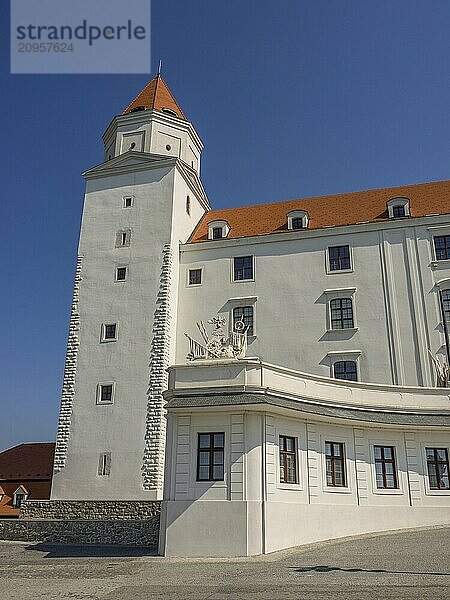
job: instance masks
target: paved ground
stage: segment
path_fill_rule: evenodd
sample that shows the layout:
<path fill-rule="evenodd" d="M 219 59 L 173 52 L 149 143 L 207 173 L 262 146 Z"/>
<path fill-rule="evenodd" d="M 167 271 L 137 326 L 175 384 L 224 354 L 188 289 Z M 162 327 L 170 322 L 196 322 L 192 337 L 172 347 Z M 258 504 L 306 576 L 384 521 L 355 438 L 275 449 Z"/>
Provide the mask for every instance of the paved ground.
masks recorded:
<path fill-rule="evenodd" d="M 41 545 L 5 542 L 0 543 L 0 597 L 18 600 L 84 600 L 91 599 L 114 600 L 288 600 L 362 600 L 393 599 L 450 600 L 450 568 L 449 528 L 435 528 L 322 543 L 261 557 L 246 559 L 166 559 L 135 550 L 117 549 L 46 547 Z"/>

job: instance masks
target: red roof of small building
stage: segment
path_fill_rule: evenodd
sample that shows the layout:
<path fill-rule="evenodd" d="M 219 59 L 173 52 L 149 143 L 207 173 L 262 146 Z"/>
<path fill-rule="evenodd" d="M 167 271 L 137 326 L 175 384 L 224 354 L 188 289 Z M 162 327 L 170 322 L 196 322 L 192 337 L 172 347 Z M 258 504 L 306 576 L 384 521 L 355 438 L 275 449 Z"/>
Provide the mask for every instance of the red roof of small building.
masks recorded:
<path fill-rule="evenodd" d="M 151 81 L 147 85 L 125 109 L 122 114 L 130 113 L 135 109 L 143 106 L 148 109 L 154 109 L 159 110 L 168 109 L 174 112 L 180 119 L 187 120 L 183 112 L 165 82 L 159 74 Z"/>
<path fill-rule="evenodd" d="M 399 197 L 407 197 L 410 202 L 410 213 L 412 217 L 420 217 L 438 214 L 450 214 L 450 180 L 436 182 L 371 190 L 278 202 L 211 211 L 205 214 L 190 238 L 191 243 L 207 241 L 208 237 L 208 223 L 217 220 L 226 220 L 231 228 L 227 238 L 235 238 L 287 232 L 287 213 L 294 210 L 307 211 L 309 216 L 308 229 L 315 229 L 384 221 L 388 219 L 386 201 Z"/>
<path fill-rule="evenodd" d="M 48 479 L 52 477 L 55 443 L 30 443 L 26 444 L 21 444 L 0 453 L 0 481 L 6 481 L 12 480 L 17 481 Z"/>

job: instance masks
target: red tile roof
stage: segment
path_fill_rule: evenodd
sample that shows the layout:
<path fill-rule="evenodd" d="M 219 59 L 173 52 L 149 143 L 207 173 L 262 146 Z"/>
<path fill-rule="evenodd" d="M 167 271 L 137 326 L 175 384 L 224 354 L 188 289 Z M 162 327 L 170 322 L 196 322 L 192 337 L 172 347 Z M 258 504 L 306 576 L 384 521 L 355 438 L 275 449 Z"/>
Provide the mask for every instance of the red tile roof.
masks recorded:
<path fill-rule="evenodd" d="M 55 443 L 30 443 L 16 446 L 0 453 L 0 481 L 17 480 L 24 481 L 30 479 L 34 480 L 38 479 L 51 479 L 52 475 Z"/>
<path fill-rule="evenodd" d="M 150 82 L 146 86 L 126 108 L 123 112 L 123 114 L 129 113 L 134 109 L 143 106 L 149 109 L 154 109 L 159 110 L 168 109 L 175 112 L 178 117 L 186 121 L 186 118 L 183 112 L 162 77 L 159 75 Z"/>
<path fill-rule="evenodd" d="M 227 238 L 234 238 L 287 232 L 287 213 L 294 210 L 306 210 L 309 215 L 309 229 L 317 229 L 325 227 L 350 225 L 366 222 L 381 222 L 388 219 L 386 204 L 388 200 L 398 197 L 407 197 L 410 201 L 410 212 L 412 217 L 421 217 L 429 215 L 450 213 L 450 181 L 436 182 L 363 191 L 265 204 L 260 204 L 213 211 L 206 213 L 191 236 L 190 243 L 206 241 L 209 221 L 226 220 L 231 228 Z"/>

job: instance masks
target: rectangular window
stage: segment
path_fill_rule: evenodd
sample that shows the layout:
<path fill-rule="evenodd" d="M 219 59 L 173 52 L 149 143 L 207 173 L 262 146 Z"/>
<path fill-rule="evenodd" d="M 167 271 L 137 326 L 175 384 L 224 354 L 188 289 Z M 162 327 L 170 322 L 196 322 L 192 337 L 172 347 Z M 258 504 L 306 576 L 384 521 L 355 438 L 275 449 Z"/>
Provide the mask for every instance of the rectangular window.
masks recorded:
<path fill-rule="evenodd" d="M 112 453 L 108 452 L 106 453 L 102 453 L 99 455 L 98 468 L 98 475 L 101 476 L 109 476 L 110 474 L 111 458 L 111 454 Z"/>
<path fill-rule="evenodd" d="M 430 489 L 437 490 L 446 490 L 450 489 L 449 482 L 449 465 L 447 448 L 426 448 L 426 454 L 429 485 Z"/>
<path fill-rule="evenodd" d="M 123 208 L 129 208 L 133 206 L 133 196 L 124 196 L 123 199 Z"/>
<path fill-rule="evenodd" d="M 405 207 L 406 206 L 400 205 L 396 205 L 398 206 L 393 206 L 392 210 L 392 214 L 394 218 L 404 217 L 406 216 Z"/>
<path fill-rule="evenodd" d="M 116 247 L 126 247 L 130 246 L 131 234 L 131 230 L 129 229 L 125 229 L 127 230 L 121 230 L 116 233 Z"/>
<path fill-rule="evenodd" d="M 353 310 L 352 298 L 338 298 L 330 301 L 331 321 L 331 329 L 349 329 L 354 327 Z"/>
<path fill-rule="evenodd" d="M 378 489 L 394 489 L 398 488 L 396 464 L 395 461 L 395 452 L 394 447 L 388 446 L 380 446 L 376 445 L 374 448 L 374 455 L 376 478 L 376 484 Z"/>
<path fill-rule="evenodd" d="M 334 378 L 339 379 L 353 381 L 357 381 L 357 367 L 355 361 L 336 361 L 333 365 Z"/>
<path fill-rule="evenodd" d="M 304 227 L 303 222 L 304 222 L 304 218 L 302 217 L 295 217 L 297 218 L 292 218 L 292 229 L 301 229 Z"/>
<path fill-rule="evenodd" d="M 447 323 L 448 323 L 448 327 L 450 327 L 450 289 L 448 290 L 442 290 L 440 291 L 442 311 L 443 313 L 443 318 L 446 324 Z"/>
<path fill-rule="evenodd" d="M 117 324 L 115 323 L 111 323 L 109 324 L 103 324 L 102 327 L 102 341 L 114 341 L 116 340 L 117 330 Z"/>
<path fill-rule="evenodd" d="M 97 399 L 98 403 L 104 403 L 111 404 L 113 403 L 114 387 L 114 383 L 107 383 L 103 384 L 98 384 L 98 392 Z"/>
<path fill-rule="evenodd" d="M 330 271 L 350 270 L 351 268 L 350 248 L 347 244 L 343 246 L 328 247 L 329 263 L 329 267 Z"/>
<path fill-rule="evenodd" d="M 221 227 L 214 227 L 213 230 L 213 239 L 219 239 L 223 238 L 223 228 Z"/>
<path fill-rule="evenodd" d="M 224 478 L 224 438 L 225 434 L 222 432 L 220 433 L 198 433 L 198 440 L 197 467 L 197 481 L 222 481 Z"/>
<path fill-rule="evenodd" d="M 189 269 L 189 285 L 200 285 L 202 282 L 202 269 Z"/>
<path fill-rule="evenodd" d="M 116 281 L 124 281 L 126 280 L 127 272 L 127 267 L 123 266 L 125 267 L 117 267 L 116 270 Z"/>
<path fill-rule="evenodd" d="M 294 484 L 298 483 L 297 472 L 296 443 L 295 438 L 281 435 L 279 437 L 279 450 L 280 472 L 280 482 L 283 483 Z"/>
<path fill-rule="evenodd" d="M 434 241 L 436 260 L 450 260 L 450 234 L 445 236 L 438 236 L 434 237 Z"/>
<path fill-rule="evenodd" d="M 248 326 L 247 333 L 248 336 L 253 336 L 254 334 L 253 308 L 253 306 L 245 306 L 243 307 L 237 307 L 233 309 L 233 330 L 235 330 L 235 323 L 242 320 L 247 328 Z"/>
<path fill-rule="evenodd" d="M 326 481 L 328 486 L 337 487 L 345 487 L 346 485 L 345 467 L 344 456 L 344 443 L 330 442 L 326 441 L 325 444 L 326 466 Z"/>
<path fill-rule="evenodd" d="M 253 279 L 253 256 L 246 256 L 242 257 L 234 257 L 234 281 L 250 280 Z"/>

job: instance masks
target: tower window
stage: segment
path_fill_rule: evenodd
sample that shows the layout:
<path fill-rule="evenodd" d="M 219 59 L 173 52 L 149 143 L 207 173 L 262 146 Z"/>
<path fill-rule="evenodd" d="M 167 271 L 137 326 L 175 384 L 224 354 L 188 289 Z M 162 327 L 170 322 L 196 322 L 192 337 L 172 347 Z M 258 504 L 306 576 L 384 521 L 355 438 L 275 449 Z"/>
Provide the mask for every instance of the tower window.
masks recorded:
<path fill-rule="evenodd" d="M 106 453 L 101 453 L 99 456 L 98 466 L 98 470 L 97 472 L 99 476 L 109 476 L 110 474 L 111 458 L 111 453 L 109 452 L 104 452 Z"/>
<path fill-rule="evenodd" d="M 353 310 L 352 298 L 338 298 L 330 301 L 331 319 L 331 329 L 350 329 L 354 327 Z"/>
<path fill-rule="evenodd" d="M 116 247 L 126 247 L 130 246 L 131 236 L 131 232 L 130 228 L 125 230 L 121 230 L 116 233 Z"/>
<path fill-rule="evenodd" d="M 189 216 L 191 213 L 191 201 L 189 196 L 187 196 L 186 201 L 186 212 Z"/>
<path fill-rule="evenodd" d="M 103 324 L 102 327 L 102 332 L 101 341 L 105 342 L 110 341 L 116 341 L 117 339 L 117 324 L 115 323 L 110 323 L 108 324 Z"/>
<path fill-rule="evenodd" d="M 133 200 L 134 200 L 133 196 L 124 196 L 123 199 L 123 208 L 131 208 L 133 205 Z"/>
<path fill-rule="evenodd" d="M 110 382 L 106 383 L 99 383 L 97 390 L 97 404 L 112 404 L 114 401 L 114 383 Z"/>
<path fill-rule="evenodd" d="M 125 266 L 121 267 L 117 267 L 116 270 L 116 281 L 124 281 L 126 280 L 127 272 L 127 267 Z"/>
<path fill-rule="evenodd" d="M 357 367 L 355 361 L 338 361 L 333 364 L 334 377 L 337 379 L 353 381 L 357 381 Z"/>

